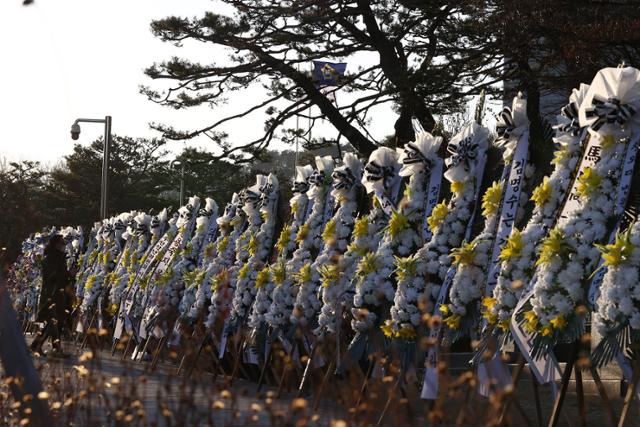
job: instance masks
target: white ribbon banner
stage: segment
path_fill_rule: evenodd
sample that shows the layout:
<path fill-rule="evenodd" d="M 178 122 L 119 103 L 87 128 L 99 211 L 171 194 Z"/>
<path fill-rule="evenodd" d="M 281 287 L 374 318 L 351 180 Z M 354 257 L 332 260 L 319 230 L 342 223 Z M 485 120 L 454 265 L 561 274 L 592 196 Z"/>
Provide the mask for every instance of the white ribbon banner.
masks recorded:
<path fill-rule="evenodd" d="M 430 172 L 426 198 L 426 204 L 424 212 L 424 218 L 422 232 L 423 241 L 427 242 L 431 239 L 432 235 L 430 228 L 428 224 L 428 219 L 431 215 L 435 206 L 438 202 L 439 198 L 443 172 L 443 167 L 444 163 L 443 159 L 439 158 Z"/>
<path fill-rule="evenodd" d="M 442 323 L 429 331 L 429 338 L 433 341 L 433 345 L 428 349 L 425 364 L 426 368 L 421 395 L 421 398 L 425 400 L 436 400 L 439 387 L 437 362 L 438 360 L 438 345 Z M 474 219 L 478 204 L 486 162 L 486 154 L 482 153 L 477 168 L 478 174 L 475 181 L 475 195 L 474 199 L 476 202 L 465 231 L 464 240 L 469 240 L 473 226 Z M 456 269 L 451 266 L 440 289 L 434 309 L 434 316 L 438 316 L 442 317 L 440 306 L 445 303 L 448 293 L 450 285 L 455 275 Z"/>

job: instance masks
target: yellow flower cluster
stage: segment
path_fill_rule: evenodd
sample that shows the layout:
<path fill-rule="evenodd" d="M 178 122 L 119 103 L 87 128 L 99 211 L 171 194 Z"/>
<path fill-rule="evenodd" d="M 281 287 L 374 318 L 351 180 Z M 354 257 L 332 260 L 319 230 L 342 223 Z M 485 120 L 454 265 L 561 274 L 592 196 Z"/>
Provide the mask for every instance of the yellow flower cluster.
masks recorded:
<path fill-rule="evenodd" d="M 461 193 L 464 190 L 465 186 L 465 182 L 463 181 L 453 181 L 450 186 L 452 193 L 456 194 L 457 195 Z"/>
<path fill-rule="evenodd" d="M 401 257 L 395 256 L 395 262 L 396 270 L 395 270 L 398 281 L 404 280 L 415 276 L 417 267 L 417 258 L 412 256 L 403 258 Z"/>
<path fill-rule="evenodd" d="M 380 327 L 384 335 L 391 338 L 397 338 L 407 340 L 411 340 L 417 338 L 417 333 L 415 329 L 412 325 L 404 325 L 398 330 L 395 329 L 392 320 L 388 320 Z"/>
<path fill-rule="evenodd" d="M 534 311 L 529 311 L 524 313 L 525 322 L 524 326 L 526 331 L 530 333 L 539 333 L 543 336 L 551 336 L 555 330 L 562 330 L 566 327 L 567 323 L 564 316 L 560 315 L 551 320 L 549 325 L 541 326 L 538 318 Z"/>
<path fill-rule="evenodd" d="M 258 272 L 255 283 L 254 285 L 256 289 L 259 289 L 269 282 L 270 278 L 270 271 L 268 265 Z"/>
<path fill-rule="evenodd" d="M 335 284 L 340 279 L 341 273 L 340 266 L 337 263 L 326 265 L 319 267 L 318 271 L 321 277 L 321 285 L 324 287 L 329 287 Z"/>
<path fill-rule="evenodd" d="M 603 178 L 599 175 L 590 167 L 586 167 L 581 175 L 577 178 L 578 184 L 576 190 L 580 197 L 587 197 L 591 195 L 594 191 L 598 189 L 602 182 Z"/>
<path fill-rule="evenodd" d="M 521 231 L 516 228 L 514 228 L 511 234 L 504 245 L 500 252 L 499 259 L 502 261 L 507 261 L 521 256 L 524 245 Z"/>
<path fill-rule="evenodd" d="M 238 274 L 239 279 L 244 279 L 248 276 L 249 270 L 249 265 L 250 264 L 246 263 L 239 269 Z"/>
<path fill-rule="evenodd" d="M 291 228 L 289 224 L 286 224 L 283 228 L 277 241 L 275 246 L 279 254 L 283 254 L 285 250 L 291 239 Z"/>
<path fill-rule="evenodd" d="M 230 238 L 229 236 L 225 236 L 219 243 L 218 241 L 217 250 L 219 254 L 225 251 L 228 246 Z"/>
<path fill-rule="evenodd" d="M 550 200 L 553 193 L 553 188 L 550 183 L 549 179 L 546 175 L 540 184 L 534 189 L 532 193 L 531 199 L 539 208 L 545 204 Z"/>
<path fill-rule="evenodd" d="M 284 261 L 280 260 L 272 267 L 272 271 L 271 271 L 273 278 L 274 283 L 277 285 L 281 285 L 285 281 L 286 275 L 286 267 Z"/>
<path fill-rule="evenodd" d="M 623 233 L 616 233 L 614 244 L 600 245 L 596 245 L 602 254 L 603 262 L 605 267 L 617 266 L 629 259 L 635 247 L 630 241 L 631 233 L 630 235 L 630 229 Z"/>
<path fill-rule="evenodd" d="M 549 263 L 565 252 L 567 246 L 563 232 L 559 228 L 554 228 L 542 242 L 539 258 L 536 262 L 536 266 Z"/>
<path fill-rule="evenodd" d="M 210 279 L 211 287 L 212 292 L 214 292 L 220 288 L 224 283 L 226 283 L 229 277 L 229 273 L 227 269 L 224 269 Z"/>
<path fill-rule="evenodd" d="M 378 257 L 377 253 L 370 252 L 363 256 L 358 265 L 356 273 L 359 277 L 364 277 L 377 271 L 379 267 L 378 264 Z"/>
<path fill-rule="evenodd" d="M 502 197 L 502 184 L 498 181 L 494 181 L 490 187 L 486 191 L 482 198 L 482 212 L 483 216 L 487 217 L 494 214 L 498 211 Z"/>
<path fill-rule="evenodd" d="M 307 282 L 311 281 L 312 277 L 311 268 L 311 263 L 307 262 L 301 267 L 299 272 L 293 275 L 296 281 L 296 284 L 300 285 Z"/>
<path fill-rule="evenodd" d="M 369 225 L 369 219 L 368 215 L 364 215 L 356 220 L 354 225 L 354 229 L 353 233 L 355 238 L 360 238 L 364 237 L 368 235 Z"/>
<path fill-rule="evenodd" d="M 478 242 L 463 242 L 459 248 L 456 248 L 451 251 L 452 263 L 453 266 L 465 265 L 468 266 L 472 265 L 475 259 L 476 255 L 475 250 Z"/>
<path fill-rule="evenodd" d="M 410 225 L 409 218 L 405 215 L 399 211 L 394 210 L 389 221 L 388 226 L 388 231 L 392 239 L 396 239 L 402 231 L 409 229 Z"/>
<path fill-rule="evenodd" d="M 336 239 L 337 235 L 337 223 L 333 218 L 327 222 L 322 234 L 322 238 L 325 243 L 330 245 L 334 243 Z"/>
<path fill-rule="evenodd" d="M 307 222 L 300 227 L 296 236 L 296 241 L 299 243 L 303 242 L 306 238 L 310 231 L 310 223 Z"/>
<path fill-rule="evenodd" d="M 433 210 L 432 213 L 427 220 L 430 229 L 433 233 L 437 227 L 443 224 L 449 212 L 449 208 L 444 200 L 442 203 L 436 205 Z"/>

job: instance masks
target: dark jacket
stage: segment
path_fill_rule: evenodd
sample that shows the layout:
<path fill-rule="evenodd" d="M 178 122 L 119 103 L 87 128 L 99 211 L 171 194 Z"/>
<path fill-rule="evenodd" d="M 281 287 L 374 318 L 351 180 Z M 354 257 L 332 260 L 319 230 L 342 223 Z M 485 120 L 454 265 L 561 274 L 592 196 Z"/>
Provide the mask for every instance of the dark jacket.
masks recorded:
<path fill-rule="evenodd" d="M 38 313 L 37 320 L 41 322 L 57 319 L 61 324 L 65 322 L 67 315 L 65 311 L 68 307 L 68 302 L 67 288 L 70 286 L 72 278 L 67 269 L 65 257 L 65 253 L 58 250 L 52 247 L 45 254 L 42 266 L 42 288 L 38 308 Z"/>

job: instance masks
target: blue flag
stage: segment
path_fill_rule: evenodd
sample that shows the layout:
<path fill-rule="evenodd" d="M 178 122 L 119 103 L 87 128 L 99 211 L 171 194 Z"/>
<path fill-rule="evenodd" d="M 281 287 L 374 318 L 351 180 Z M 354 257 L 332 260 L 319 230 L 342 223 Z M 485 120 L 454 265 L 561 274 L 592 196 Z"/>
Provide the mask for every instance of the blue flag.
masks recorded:
<path fill-rule="evenodd" d="M 346 63 L 335 63 L 323 61 L 313 61 L 314 65 L 313 77 L 316 87 L 337 86 L 341 76 L 344 76 L 347 65 Z"/>

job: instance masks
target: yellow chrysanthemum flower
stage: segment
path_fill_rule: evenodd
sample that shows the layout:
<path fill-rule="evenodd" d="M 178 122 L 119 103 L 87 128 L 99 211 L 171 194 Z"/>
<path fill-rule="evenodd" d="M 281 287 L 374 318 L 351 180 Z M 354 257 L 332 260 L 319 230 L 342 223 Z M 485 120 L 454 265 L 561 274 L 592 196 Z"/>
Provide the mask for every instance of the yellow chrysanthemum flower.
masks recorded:
<path fill-rule="evenodd" d="M 442 315 L 446 315 L 449 314 L 449 308 L 447 304 L 441 304 L 439 307 L 439 309 Z"/>
<path fill-rule="evenodd" d="M 271 270 L 273 280 L 276 285 L 280 285 L 285 281 L 286 275 L 286 267 L 284 261 L 278 261 L 272 268 L 272 272 Z"/>
<path fill-rule="evenodd" d="M 342 273 L 340 269 L 338 264 L 330 264 L 320 267 L 319 267 L 318 271 L 321 277 L 321 283 L 322 287 L 329 287 L 337 283 Z"/>
<path fill-rule="evenodd" d="M 524 245 L 522 238 L 522 234 L 520 230 L 514 228 L 511 234 L 504 245 L 500 252 L 499 259 L 502 261 L 506 261 L 511 259 L 520 257 L 521 256 Z"/>
<path fill-rule="evenodd" d="M 296 237 L 296 241 L 299 243 L 303 242 L 306 238 L 310 231 L 310 223 L 306 223 L 301 226 L 300 227 L 297 233 Z"/>
<path fill-rule="evenodd" d="M 569 152 L 566 146 L 562 146 L 554 152 L 554 157 L 551 162 L 552 164 L 556 165 L 564 161 L 569 154 Z"/>
<path fill-rule="evenodd" d="M 248 276 L 249 270 L 249 265 L 250 264 L 246 263 L 239 269 L 238 274 L 239 279 L 244 279 Z"/>
<path fill-rule="evenodd" d="M 536 205 L 536 206 L 540 207 L 547 203 L 551 198 L 553 194 L 553 188 L 550 183 L 549 178 L 545 175 L 541 184 L 534 189 L 532 194 L 531 199 Z"/>
<path fill-rule="evenodd" d="M 596 245 L 602 254 L 604 267 L 617 266 L 629 259 L 635 247 L 630 240 L 630 230 L 623 233 L 617 233 L 613 244 L 601 245 Z"/>
<path fill-rule="evenodd" d="M 446 324 L 448 328 L 453 329 L 458 329 L 460 328 L 461 320 L 461 316 L 458 314 L 454 314 L 444 319 L 444 323 Z"/>
<path fill-rule="evenodd" d="M 560 229 L 554 228 L 546 238 L 542 241 L 539 259 L 537 260 L 536 265 L 542 265 L 550 262 L 563 254 L 566 248 L 565 236 Z"/>
<path fill-rule="evenodd" d="M 291 240 L 291 227 L 287 223 L 283 228 L 277 241 L 275 246 L 279 254 L 283 254 Z"/>
<path fill-rule="evenodd" d="M 464 265 L 469 266 L 473 264 L 476 255 L 475 250 L 477 243 L 472 241 L 473 242 L 463 242 L 461 246 L 452 250 L 451 253 L 452 261 L 452 265 L 455 266 Z"/>
<path fill-rule="evenodd" d="M 257 234 L 252 234 L 248 244 L 248 251 L 251 256 L 255 256 L 257 252 L 259 244 L 257 238 Z"/>
<path fill-rule="evenodd" d="M 410 225 L 409 218 L 405 215 L 399 211 L 394 210 L 389 221 L 387 228 L 390 235 L 392 239 L 396 239 L 402 231 L 409 229 Z"/>
<path fill-rule="evenodd" d="M 539 322 L 537 316 L 534 311 L 529 311 L 524 313 L 524 317 L 526 321 L 525 325 L 524 326 L 526 331 L 530 333 L 536 332 L 537 327 Z"/>
<path fill-rule="evenodd" d="M 587 197 L 597 190 L 601 184 L 603 178 L 595 172 L 593 168 L 587 166 L 577 180 L 578 182 L 576 190 L 580 197 Z"/>
<path fill-rule="evenodd" d="M 401 257 L 395 256 L 396 275 L 398 280 L 403 280 L 407 278 L 413 277 L 416 275 L 417 263 L 417 258 L 412 256 L 403 258 Z"/>
<path fill-rule="evenodd" d="M 379 269 L 378 262 L 379 257 L 376 253 L 370 252 L 363 256 L 358 265 L 356 273 L 359 277 L 364 277 L 375 272 Z"/>
<path fill-rule="evenodd" d="M 381 329 L 384 335 L 390 338 L 395 336 L 395 334 L 392 321 L 391 320 L 387 320 L 384 324 L 380 326 Z"/>
<path fill-rule="evenodd" d="M 432 232 L 435 232 L 436 228 L 443 224 L 449 212 L 449 209 L 445 201 L 441 203 L 436 205 L 433 209 L 432 213 L 427 220 L 429 227 Z"/>
<path fill-rule="evenodd" d="M 332 219 L 327 222 L 322 234 L 322 238 L 325 243 L 331 244 L 336 241 L 337 231 L 337 222 L 333 219 Z"/>
<path fill-rule="evenodd" d="M 465 182 L 463 181 L 453 181 L 451 184 L 450 189 L 451 187 L 451 192 L 455 194 L 459 194 L 464 190 L 465 186 Z"/>
<path fill-rule="evenodd" d="M 270 279 L 270 271 L 268 265 L 258 272 L 255 283 L 254 285 L 256 289 L 259 289 L 265 285 Z"/>
<path fill-rule="evenodd" d="M 225 251 L 228 246 L 230 238 L 229 236 L 226 236 L 218 243 L 217 250 L 219 254 Z"/>
<path fill-rule="evenodd" d="M 311 265 L 312 264 L 308 262 L 303 265 L 298 273 L 294 274 L 294 276 L 296 284 L 300 285 L 307 282 L 310 282 L 312 278 Z"/>
<path fill-rule="evenodd" d="M 497 323 L 497 327 L 504 332 L 505 332 L 509 331 L 510 327 L 509 328 L 510 320 L 511 319 L 507 318 Z"/>
<path fill-rule="evenodd" d="M 561 314 L 550 321 L 551 326 L 556 329 L 564 329 L 567 323 L 565 319 Z"/>
<path fill-rule="evenodd" d="M 417 337 L 417 333 L 414 327 L 410 325 L 405 325 L 396 333 L 396 337 L 401 339 L 408 340 L 414 339 Z"/>
<path fill-rule="evenodd" d="M 496 180 L 486 191 L 482 198 L 482 212 L 483 216 L 487 217 L 494 214 L 498 211 L 502 197 L 502 184 Z"/>
<path fill-rule="evenodd" d="M 553 329 L 550 325 L 546 325 L 548 326 L 544 326 L 540 331 L 540 334 L 544 337 L 549 336 L 553 334 Z"/>
<path fill-rule="evenodd" d="M 364 237 L 368 235 L 369 225 L 369 219 L 368 215 L 364 215 L 355 221 L 353 234 L 355 238 L 360 238 Z"/>

